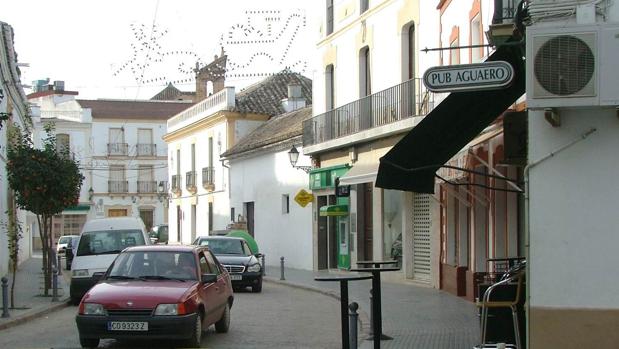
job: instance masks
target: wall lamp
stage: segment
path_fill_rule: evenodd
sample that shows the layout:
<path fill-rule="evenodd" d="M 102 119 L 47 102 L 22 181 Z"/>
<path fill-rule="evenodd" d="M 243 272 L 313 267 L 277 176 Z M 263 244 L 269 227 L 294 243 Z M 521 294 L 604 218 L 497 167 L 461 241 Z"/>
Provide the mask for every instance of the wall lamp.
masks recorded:
<path fill-rule="evenodd" d="M 91 201 L 93 200 L 94 192 L 93 188 L 91 186 L 90 189 L 88 191 L 88 200 Z"/>
<path fill-rule="evenodd" d="M 295 146 L 293 145 L 291 149 L 288 153 L 290 163 L 293 168 L 300 169 L 308 173 L 311 171 L 312 167 L 310 166 L 296 166 L 299 157 L 299 153 Z"/>

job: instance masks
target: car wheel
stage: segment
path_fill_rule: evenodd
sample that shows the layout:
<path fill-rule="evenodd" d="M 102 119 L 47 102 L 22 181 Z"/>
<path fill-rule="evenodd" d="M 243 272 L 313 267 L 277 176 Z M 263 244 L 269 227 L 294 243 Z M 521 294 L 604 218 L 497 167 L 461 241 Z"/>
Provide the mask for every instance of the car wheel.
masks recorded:
<path fill-rule="evenodd" d="M 80 336 L 80 345 L 84 348 L 94 348 L 98 347 L 100 339 L 98 338 L 81 338 Z"/>
<path fill-rule="evenodd" d="M 230 306 L 228 302 L 226 302 L 226 304 L 224 312 L 222 315 L 221 319 L 215 323 L 215 326 L 216 332 L 221 333 L 227 333 L 229 329 L 230 323 Z"/>
<path fill-rule="evenodd" d="M 202 321 L 202 317 L 199 313 L 196 319 L 196 320 L 193 333 L 187 344 L 188 347 L 195 348 L 199 348 L 201 344 L 201 338 L 203 330 Z"/>
<path fill-rule="evenodd" d="M 262 290 L 262 280 L 260 280 L 258 284 L 252 286 L 252 292 L 255 293 L 260 293 Z"/>

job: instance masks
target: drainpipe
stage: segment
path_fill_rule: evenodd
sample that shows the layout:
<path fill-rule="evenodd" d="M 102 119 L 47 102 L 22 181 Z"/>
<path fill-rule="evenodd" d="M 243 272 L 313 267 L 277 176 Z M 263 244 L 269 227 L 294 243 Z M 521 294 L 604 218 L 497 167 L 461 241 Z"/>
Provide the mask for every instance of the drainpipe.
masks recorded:
<path fill-rule="evenodd" d="M 592 128 L 585 132 L 578 138 L 535 161 L 528 164 L 523 170 L 525 186 L 524 196 L 525 204 L 525 254 L 527 262 L 526 265 L 526 274 L 529 275 L 528 281 L 526 284 L 526 294 L 525 307 L 526 317 L 525 315 L 526 322 L 525 326 L 527 335 L 526 340 L 527 347 L 530 347 L 529 337 L 530 338 L 529 314 L 530 304 L 530 274 L 531 276 L 530 270 L 531 266 L 529 252 L 530 230 L 530 216 L 529 207 L 530 209 L 529 196 L 530 191 L 529 184 L 529 175 L 530 169 L 545 161 L 575 144 L 585 139 L 597 130 L 596 128 Z"/>

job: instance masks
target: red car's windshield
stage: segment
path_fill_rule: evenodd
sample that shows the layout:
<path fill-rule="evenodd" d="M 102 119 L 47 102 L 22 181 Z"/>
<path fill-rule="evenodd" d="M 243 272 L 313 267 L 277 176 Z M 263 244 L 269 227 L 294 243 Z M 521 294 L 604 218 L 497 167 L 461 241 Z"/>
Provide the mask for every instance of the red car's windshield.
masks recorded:
<path fill-rule="evenodd" d="M 151 251 L 122 252 L 115 261 L 108 275 L 108 279 L 118 279 L 122 280 L 135 279 L 159 279 L 163 280 L 167 279 L 182 280 L 197 280 L 197 271 L 196 262 L 194 256 L 191 252 Z"/>

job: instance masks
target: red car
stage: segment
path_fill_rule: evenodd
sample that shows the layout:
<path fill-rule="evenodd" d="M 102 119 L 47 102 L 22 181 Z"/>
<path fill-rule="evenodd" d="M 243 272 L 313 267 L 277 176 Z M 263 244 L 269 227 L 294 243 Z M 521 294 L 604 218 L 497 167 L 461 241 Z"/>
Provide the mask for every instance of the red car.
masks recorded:
<path fill-rule="evenodd" d="M 225 268 L 219 264 L 208 248 L 192 246 L 152 245 L 131 247 L 120 253 L 101 280 L 87 292 L 80 302 L 78 314 L 76 320 L 82 347 L 97 347 L 101 338 L 128 339 L 176 339 L 186 341 L 186 345 L 193 347 L 200 347 L 202 332 L 214 323 L 217 332 L 228 332 L 230 320 L 230 309 L 233 303 L 233 293 L 229 275 Z"/>

